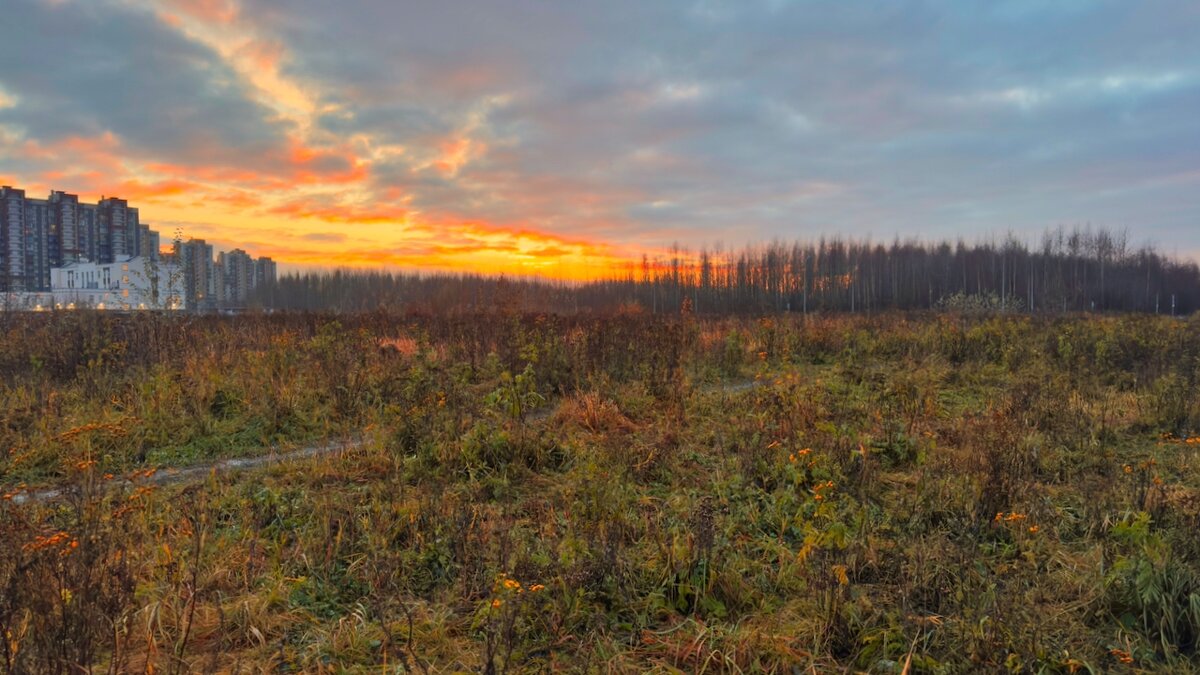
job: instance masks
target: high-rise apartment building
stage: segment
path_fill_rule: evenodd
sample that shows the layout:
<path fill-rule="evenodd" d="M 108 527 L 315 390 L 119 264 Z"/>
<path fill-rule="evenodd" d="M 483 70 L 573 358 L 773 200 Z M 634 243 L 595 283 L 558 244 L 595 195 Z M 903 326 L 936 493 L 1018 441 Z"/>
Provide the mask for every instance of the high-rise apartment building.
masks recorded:
<path fill-rule="evenodd" d="M 139 251 L 138 255 L 145 258 L 157 258 L 159 255 L 161 242 L 159 232 L 150 229 L 147 225 L 141 224 L 138 228 Z"/>
<path fill-rule="evenodd" d="M 182 267 L 185 281 L 184 286 L 186 299 L 185 303 L 190 309 L 205 310 L 216 308 L 218 299 L 214 283 L 213 247 L 200 238 L 178 243 L 177 257 L 182 261 Z"/>
<path fill-rule="evenodd" d="M 269 257 L 264 257 L 257 258 L 254 263 L 255 271 L 255 287 L 261 287 L 275 282 L 277 273 L 275 261 Z"/>
<path fill-rule="evenodd" d="M 157 255 L 157 234 L 140 224 L 137 208 L 130 208 L 125 200 L 113 198 L 103 199 L 97 204 L 81 204 L 76 195 L 54 190 L 46 199 L 28 198 L 24 190 L 3 186 L 0 190 L 0 291 L 47 291 L 51 284 L 50 270 L 73 262 L 86 261 L 106 264 L 140 255 L 146 257 Z"/>
<path fill-rule="evenodd" d="M 52 210 L 48 200 L 26 198 L 24 214 L 25 222 L 24 226 L 23 257 L 24 282 L 26 290 L 44 290 L 50 286 L 51 246 L 58 243 L 58 236 L 53 232 L 57 229 L 52 220 Z"/>
<path fill-rule="evenodd" d="M 70 262 L 78 261 L 83 257 L 79 242 L 79 201 L 77 196 L 59 191 L 53 191 L 47 200 L 53 229 L 50 234 L 51 238 L 49 249 L 50 267 L 60 267 Z"/>
<path fill-rule="evenodd" d="M 255 266 L 253 258 L 242 249 L 235 249 L 226 253 L 220 253 L 219 262 L 224 274 L 225 286 L 225 301 L 228 306 L 240 307 L 245 305 L 255 284 Z"/>
<path fill-rule="evenodd" d="M 136 208 L 130 208 L 125 200 L 116 198 L 102 198 L 97 205 L 97 240 L 98 244 L 95 261 L 103 263 L 113 262 L 117 257 L 140 254 L 140 236 L 138 212 Z"/>
<path fill-rule="evenodd" d="M 0 189 L 0 291 L 9 292 L 32 290 L 28 288 L 25 273 L 25 196 L 23 191 L 3 185 Z"/>

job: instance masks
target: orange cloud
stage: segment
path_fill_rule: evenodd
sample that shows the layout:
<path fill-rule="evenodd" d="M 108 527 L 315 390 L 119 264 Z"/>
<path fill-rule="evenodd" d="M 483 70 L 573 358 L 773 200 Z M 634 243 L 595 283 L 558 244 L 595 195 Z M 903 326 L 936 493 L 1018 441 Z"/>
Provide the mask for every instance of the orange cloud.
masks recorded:
<path fill-rule="evenodd" d="M 290 217 L 321 220 L 330 223 L 400 223 L 407 220 L 411 212 L 406 208 L 383 204 L 364 206 L 324 202 L 312 199 L 302 199 L 285 203 L 268 209 L 268 213 Z"/>
<path fill-rule="evenodd" d="M 72 136 L 47 144 L 31 139 L 23 142 L 20 151 L 24 158 L 71 166 L 83 165 L 91 169 L 103 168 L 112 171 L 123 171 L 120 160 L 121 144 L 118 138 L 111 132 L 106 132 L 96 137 Z"/>
<path fill-rule="evenodd" d="M 570 255 L 572 252 L 565 248 L 554 246 L 548 246 L 538 249 L 532 249 L 525 251 L 525 255 L 542 258 L 560 258 Z"/>
<path fill-rule="evenodd" d="M 261 198 L 255 193 L 241 190 L 236 190 L 227 188 L 208 195 L 209 200 L 241 210 L 262 206 Z"/>
<path fill-rule="evenodd" d="M 215 183 L 233 183 L 258 184 L 264 181 L 264 176 L 257 172 L 245 169 L 214 166 L 215 167 L 180 165 L 157 162 L 152 162 L 145 165 L 147 171 L 160 175 L 181 178 L 193 178 L 200 181 Z"/>
<path fill-rule="evenodd" d="M 165 197 L 193 194 L 202 188 L 198 184 L 180 180 L 167 180 L 151 182 L 146 182 L 135 179 L 130 179 L 114 184 L 107 188 L 102 188 L 101 191 L 110 194 L 118 195 L 122 198 L 130 201 L 139 200 L 153 201 Z"/>
<path fill-rule="evenodd" d="M 433 163 L 434 167 L 447 176 L 454 176 L 465 165 L 472 160 L 486 153 L 487 146 L 483 142 L 473 140 L 465 135 L 448 139 L 439 144 L 439 157 Z"/>
<path fill-rule="evenodd" d="M 359 182 L 367 177 L 367 167 L 353 152 L 345 148 L 316 148 L 294 141 L 287 157 L 292 172 L 288 179 L 292 184 L 345 184 Z"/>
<path fill-rule="evenodd" d="M 170 8 L 183 13 L 195 19 L 209 23 L 224 25 L 232 24 L 239 14 L 239 7 L 231 0 L 171 0 L 166 4 Z"/>
<path fill-rule="evenodd" d="M 541 247 L 556 246 L 569 250 L 572 254 L 600 257 L 608 257 L 612 255 L 612 248 L 608 243 L 590 241 L 543 232 L 527 228 L 498 226 L 476 222 L 468 222 L 447 227 L 465 236 L 482 241 L 513 240 L 523 243 L 528 251 Z"/>
<path fill-rule="evenodd" d="M 284 57 L 285 50 L 282 44 L 276 41 L 268 40 L 249 40 L 236 50 L 235 57 L 245 60 L 254 65 L 260 70 L 273 72 L 277 70 Z"/>
<path fill-rule="evenodd" d="M 315 97 L 302 86 L 287 77 L 280 66 L 287 58 L 287 51 L 279 41 L 264 35 L 253 22 L 243 15 L 238 4 L 233 0 L 167 0 L 167 9 L 158 8 L 157 15 L 165 24 L 214 50 L 245 82 L 253 87 L 260 102 L 272 108 L 282 118 L 294 122 L 300 128 L 308 127 L 317 106 Z"/>

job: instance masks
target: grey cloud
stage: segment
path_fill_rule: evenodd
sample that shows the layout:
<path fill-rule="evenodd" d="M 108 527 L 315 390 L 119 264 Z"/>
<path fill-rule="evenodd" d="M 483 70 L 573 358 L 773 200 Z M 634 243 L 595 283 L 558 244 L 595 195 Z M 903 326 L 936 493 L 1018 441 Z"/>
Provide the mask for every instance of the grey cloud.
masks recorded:
<path fill-rule="evenodd" d="M 338 232 L 314 232 L 300 235 L 298 237 L 306 241 L 339 243 L 346 241 L 348 238 L 346 234 Z"/>
<path fill-rule="evenodd" d="M 362 95 L 354 124 L 409 142 L 439 125 L 408 123 L 420 116 L 387 114 L 398 100 L 451 128 L 484 96 L 511 93 L 509 104 L 492 111 L 485 131 L 506 142 L 447 182 L 421 186 L 398 165 L 375 176 L 413 189 L 415 207 L 463 210 L 474 216 L 518 217 L 530 208 L 519 200 L 531 184 L 568 184 L 579 188 L 540 196 L 533 213 L 560 228 L 593 228 L 608 215 L 615 237 L 689 228 L 700 235 L 732 239 L 837 230 L 886 236 L 894 232 L 950 234 L 1039 228 L 1064 222 L 1137 223 L 1200 246 L 1200 234 L 1180 235 L 1194 218 L 1190 186 L 1153 181 L 1179 173 L 1200 159 L 1200 123 L 1195 116 L 1200 72 L 1200 10 L 1181 0 L 1139 6 L 1121 2 L 1001 3 L 670 2 L 496 3 L 407 3 L 385 7 L 363 2 L 325 12 L 320 4 L 257 0 L 248 7 L 299 53 L 293 72 Z M 655 101 L 655 92 L 694 85 L 697 96 Z M 459 83 L 454 76 L 486 65 L 488 77 Z M 320 46 L 332 33 L 355 47 L 336 51 Z M 836 185 L 839 189 L 807 194 L 797 185 Z M 1180 77 L 1162 86 L 1140 86 L 1172 72 Z M 578 203 L 585 193 L 598 197 L 595 203 Z"/>
<path fill-rule="evenodd" d="M 35 0 L 14 0 L 6 4 L 0 26 L 0 84 L 19 98 L 19 105 L 0 111 L 0 122 L 23 128 L 30 137 L 45 143 L 71 136 L 94 137 L 110 131 L 122 139 L 127 151 L 169 163 L 262 166 L 264 154 L 284 148 L 286 128 L 267 107 L 253 101 L 234 73 L 209 49 L 189 41 L 150 14 L 107 2 L 46 3 Z"/>

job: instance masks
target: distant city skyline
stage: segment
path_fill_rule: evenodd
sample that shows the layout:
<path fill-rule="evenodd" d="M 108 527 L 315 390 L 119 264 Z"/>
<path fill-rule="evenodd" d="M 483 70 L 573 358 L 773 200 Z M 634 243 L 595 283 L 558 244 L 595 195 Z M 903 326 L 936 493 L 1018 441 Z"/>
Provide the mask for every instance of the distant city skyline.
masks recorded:
<path fill-rule="evenodd" d="M 1048 227 L 1088 225 L 1129 232 L 1131 243 L 1153 242 L 1165 253 L 1200 259 L 1200 7 L 1185 0 L 1155 2 L 829 3 L 777 0 L 544 3 L 522 0 L 476 2 L 328 3 L 307 0 L 11 0 L 0 26 L 0 180 L 38 198 L 59 189 L 96 202 L 101 195 L 127 201 L 167 239 L 176 228 L 221 249 L 245 249 L 294 267 L 359 267 L 492 272 L 575 279 L 602 276 L 677 244 L 689 248 L 832 236 L 935 239 L 1014 235 L 1033 242 Z"/>
<path fill-rule="evenodd" d="M 275 281 L 278 265 L 268 255 L 255 258 L 238 246 L 223 252 L 205 241 L 176 232 L 164 252 L 161 234 L 140 220 L 138 208 L 117 197 L 101 197 L 95 204 L 66 191 L 52 190 L 42 199 L 21 188 L 0 184 L 0 290 L 8 305 L 13 294 L 24 294 L 23 304 L 31 308 L 39 306 L 46 292 L 87 291 L 97 298 L 111 295 L 110 291 L 124 291 L 126 299 L 131 291 L 150 292 L 130 281 L 131 277 L 111 274 L 114 266 L 129 273 L 129 262 L 135 260 L 154 265 L 162 258 L 169 259 L 183 277 L 181 308 L 204 310 L 245 307 L 255 287 Z M 122 304 L 109 300 L 110 309 L 121 308 Z M 46 305 L 67 303 L 46 301 Z"/>

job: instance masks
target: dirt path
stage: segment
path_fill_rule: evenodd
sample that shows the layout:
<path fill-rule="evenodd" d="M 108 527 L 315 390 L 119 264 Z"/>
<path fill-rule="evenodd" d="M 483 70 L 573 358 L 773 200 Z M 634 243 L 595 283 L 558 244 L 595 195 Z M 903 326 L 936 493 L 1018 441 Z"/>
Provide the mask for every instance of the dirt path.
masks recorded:
<path fill-rule="evenodd" d="M 184 467 L 168 467 L 159 469 L 149 476 L 138 480 L 139 484 L 152 484 L 163 485 L 202 479 L 211 474 L 248 470 L 281 463 L 316 458 L 359 449 L 366 445 L 367 439 L 359 438 L 325 442 L 287 451 L 276 451 L 256 457 L 223 459 Z M 61 487 L 36 490 L 27 490 L 11 494 L 10 499 L 14 504 L 53 501 L 66 497 L 70 488 Z M 743 380 L 739 381 L 696 387 L 698 391 L 705 393 L 722 392 L 728 394 L 744 393 L 763 385 L 763 380 Z M 556 407 L 551 405 L 532 412 L 527 419 L 531 422 L 540 422 L 549 419 Z M 116 478 L 106 483 L 104 487 L 130 487 L 133 483 L 127 478 Z"/>
<path fill-rule="evenodd" d="M 273 452 L 256 457 L 224 459 L 185 467 L 167 467 L 159 469 L 149 476 L 137 479 L 138 484 L 169 484 L 200 479 L 213 473 L 219 473 L 246 470 L 285 462 L 315 458 L 358 449 L 366 444 L 366 439 L 343 439 L 281 452 Z M 11 496 L 11 501 L 16 504 L 57 500 L 67 496 L 69 488 L 48 488 L 44 489 L 19 492 Z M 134 483 L 126 478 L 115 478 L 106 483 L 105 487 L 128 487 Z"/>

